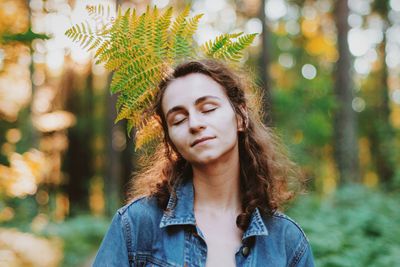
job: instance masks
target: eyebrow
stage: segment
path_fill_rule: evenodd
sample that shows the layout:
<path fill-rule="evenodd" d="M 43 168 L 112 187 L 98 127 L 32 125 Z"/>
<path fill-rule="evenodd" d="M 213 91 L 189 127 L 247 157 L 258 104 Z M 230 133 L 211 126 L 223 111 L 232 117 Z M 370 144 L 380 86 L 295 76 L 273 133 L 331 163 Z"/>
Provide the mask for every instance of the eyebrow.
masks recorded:
<path fill-rule="evenodd" d="M 198 105 L 203 102 L 210 99 L 220 100 L 222 99 L 216 96 L 207 95 L 199 98 L 195 100 L 194 104 L 197 105 Z M 174 112 L 179 111 L 183 109 L 184 109 L 184 107 L 180 105 L 176 106 L 175 106 L 168 110 L 168 112 L 166 113 L 166 117 L 167 119 L 169 115 Z"/>

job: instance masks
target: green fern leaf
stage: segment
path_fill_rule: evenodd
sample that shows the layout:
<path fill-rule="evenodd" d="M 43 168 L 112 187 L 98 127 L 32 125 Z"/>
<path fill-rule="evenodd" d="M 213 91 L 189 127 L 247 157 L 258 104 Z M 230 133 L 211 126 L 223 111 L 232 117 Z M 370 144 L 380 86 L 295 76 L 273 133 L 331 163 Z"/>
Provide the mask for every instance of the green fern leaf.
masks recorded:
<path fill-rule="evenodd" d="M 156 22 L 155 30 L 154 34 L 153 43 L 153 50 L 157 56 L 161 58 L 166 57 L 168 53 L 167 53 L 169 48 L 168 41 L 168 28 L 170 28 L 173 9 L 170 6 L 164 13 Z"/>
<path fill-rule="evenodd" d="M 232 61 L 239 61 L 243 56 L 242 51 L 250 45 L 254 39 L 257 34 L 248 34 L 241 37 L 240 37 L 235 41 L 228 40 L 230 41 L 225 44 L 225 46 L 220 49 L 213 54 L 213 57 L 216 58 L 224 59 L 228 59 Z"/>

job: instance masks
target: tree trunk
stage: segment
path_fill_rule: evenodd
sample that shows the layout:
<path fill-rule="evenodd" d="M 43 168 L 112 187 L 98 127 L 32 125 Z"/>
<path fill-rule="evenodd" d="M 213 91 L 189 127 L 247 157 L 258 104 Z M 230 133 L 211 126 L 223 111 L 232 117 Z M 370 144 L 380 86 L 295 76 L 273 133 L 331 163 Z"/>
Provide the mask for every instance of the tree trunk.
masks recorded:
<path fill-rule="evenodd" d="M 113 215 L 116 211 L 122 204 L 120 191 L 122 186 L 122 157 L 121 153 L 117 148 L 118 137 L 123 129 L 120 129 L 119 125 L 115 125 L 114 121 L 116 117 L 116 112 L 115 107 L 117 96 L 107 94 L 106 101 L 106 162 L 105 167 L 106 167 L 104 179 L 105 202 L 105 206 L 106 214 L 109 216 Z"/>
<path fill-rule="evenodd" d="M 351 59 L 347 39 L 349 27 L 347 22 L 349 11 L 347 0 L 336 0 L 336 12 L 335 16 L 337 27 L 339 59 L 336 64 L 334 91 L 337 102 L 337 108 L 334 115 L 334 155 L 340 177 L 340 183 L 357 182 L 360 180 L 359 169 L 358 150 L 356 114 L 352 108 L 353 94 L 353 88 L 351 72 Z"/>
<path fill-rule="evenodd" d="M 92 124 L 93 120 L 93 89 L 91 86 L 93 78 L 91 74 L 86 78 L 86 82 L 83 88 L 77 88 L 74 78 L 76 77 L 73 70 L 67 70 L 63 83 L 64 88 L 68 88 L 68 93 L 66 103 L 66 109 L 76 115 L 77 119 L 77 124 L 68 131 L 68 138 L 69 146 L 65 156 L 65 171 L 69 176 L 68 182 L 65 189 L 69 197 L 71 215 L 73 215 L 89 209 L 89 203 L 88 199 L 89 193 L 89 182 L 93 174 L 91 141 L 93 138 Z"/>
<path fill-rule="evenodd" d="M 386 55 L 386 35 L 385 35 L 387 27 L 384 27 L 384 38 L 379 47 L 379 53 L 381 60 L 382 67 L 376 77 L 377 80 L 375 94 L 376 101 L 371 108 L 375 118 L 368 134 L 371 144 L 371 152 L 375 165 L 376 170 L 381 181 L 384 185 L 389 186 L 394 175 L 395 161 L 394 159 L 395 155 L 393 139 L 394 141 L 394 130 L 390 123 L 390 107 L 389 100 L 388 77 L 388 69 L 385 61 Z"/>

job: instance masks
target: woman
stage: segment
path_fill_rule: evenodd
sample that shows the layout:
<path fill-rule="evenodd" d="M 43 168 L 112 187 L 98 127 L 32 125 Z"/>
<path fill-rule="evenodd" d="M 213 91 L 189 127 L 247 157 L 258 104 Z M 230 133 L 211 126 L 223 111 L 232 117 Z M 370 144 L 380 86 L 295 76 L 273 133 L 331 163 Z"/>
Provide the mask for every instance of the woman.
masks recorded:
<path fill-rule="evenodd" d="M 313 258 L 307 239 L 298 225 L 277 210 L 294 195 L 292 186 L 300 182 L 298 173 L 294 165 L 284 154 L 274 134 L 261 123 L 259 106 L 250 99 L 250 83 L 239 74 L 222 63 L 214 60 L 201 60 L 182 63 L 161 82 L 155 104 L 155 110 L 164 131 L 164 149 L 156 154 L 149 167 L 135 178 L 131 196 L 141 196 L 119 210 L 115 216 L 98 252 L 94 266 L 309 266 L 313 266 Z"/>

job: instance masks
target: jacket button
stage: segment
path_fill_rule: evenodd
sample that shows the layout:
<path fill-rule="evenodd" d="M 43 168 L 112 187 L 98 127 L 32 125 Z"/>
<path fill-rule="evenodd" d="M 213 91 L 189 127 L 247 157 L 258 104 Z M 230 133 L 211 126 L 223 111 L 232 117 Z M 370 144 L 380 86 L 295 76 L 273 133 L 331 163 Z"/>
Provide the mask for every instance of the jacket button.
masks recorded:
<path fill-rule="evenodd" d="M 192 231 L 192 235 L 195 237 L 199 237 L 199 233 L 198 235 L 197 231 L 193 230 L 195 231 Z"/>
<path fill-rule="evenodd" d="M 242 248 L 242 252 L 243 256 L 247 257 L 248 256 L 250 252 L 250 248 L 246 246 Z"/>

